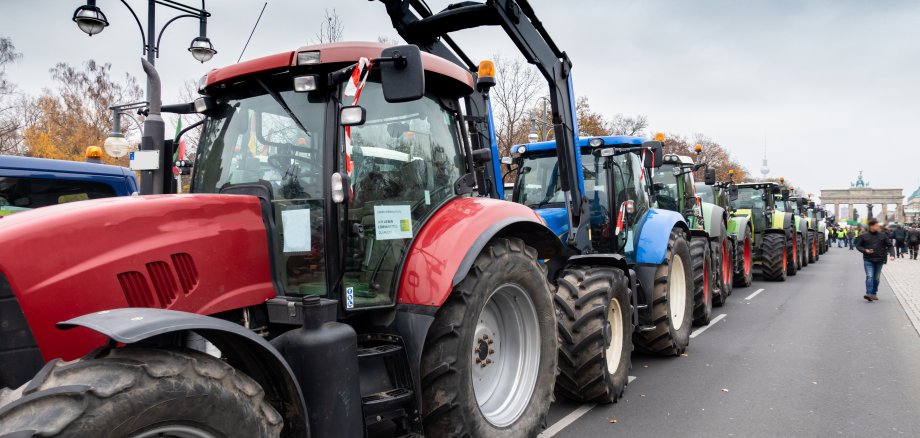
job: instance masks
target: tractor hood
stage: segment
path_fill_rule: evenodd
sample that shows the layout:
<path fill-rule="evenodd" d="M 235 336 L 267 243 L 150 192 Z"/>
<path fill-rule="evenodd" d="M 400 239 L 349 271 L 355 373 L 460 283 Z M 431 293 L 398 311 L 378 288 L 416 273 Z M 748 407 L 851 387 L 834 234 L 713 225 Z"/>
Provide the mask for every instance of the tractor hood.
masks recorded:
<path fill-rule="evenodd" d="M 0 279 L 5 278 L 44 358 L 75 358 L 98 346 L 104 339 L 86 330 L 58 331 L 53 324 L 84 314 L 120 307 L 152 307 L 210 314 L 262 303 L 275 295 L 271 279 L 268 241 L 259 198 L 239 195 L 160 195 L 111 198 L 71 203 L 38 209 L 0 219 Z"/>

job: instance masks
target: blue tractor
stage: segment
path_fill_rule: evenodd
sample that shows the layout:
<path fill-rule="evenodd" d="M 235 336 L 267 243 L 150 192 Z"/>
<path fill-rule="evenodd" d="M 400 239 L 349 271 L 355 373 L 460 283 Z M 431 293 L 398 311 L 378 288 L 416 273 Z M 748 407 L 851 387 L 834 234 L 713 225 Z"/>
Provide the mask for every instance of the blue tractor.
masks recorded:
<path fill-rule="evenodd" d="M 558 288 L 556 295 L 561 341 L 557 392 L 577 400 L 614 401 L 595 396 L 603 386 L 618 388 L 625 382 L 633 346 L 642 352 L 660 355 L 680 355 L 688 345 L 692 319 L 693 298 L 692 263 L 688 244 L 689 228 L 683 217 L 675 212 L 656 208 L 649 172 L 662 164 L 662 143 L 631 136 L 575 138 L 573 166 L 564 171 L 557 143 L 553 141 L 513 146 L 511 159 L 503 161 L 511 166 L 516 176 L 512 199 L 534 209 L 572 253 L 568 260 L 578 260 L 581 264 L 565 266 L 556 277 Z"/>

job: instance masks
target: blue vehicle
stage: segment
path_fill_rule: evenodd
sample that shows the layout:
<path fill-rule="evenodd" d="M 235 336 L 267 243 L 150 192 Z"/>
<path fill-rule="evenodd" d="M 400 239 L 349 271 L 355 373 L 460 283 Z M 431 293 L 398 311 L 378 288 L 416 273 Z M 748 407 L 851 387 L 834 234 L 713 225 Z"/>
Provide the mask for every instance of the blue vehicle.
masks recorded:
<path fill-rule="evenodd" d="M 0 217 L 21 211 L 69 202 L 118 196 L 128 196 L 138 191 L 137 176 L 127 168 L 101 164 L 15 156 L 0 156 Z"/>
<path fill-rule="evenodd" d="M 566 172 L 561 169 L 555 141 L 512 146 L 512 166 L 517 174 L 512 199 L 534 209 L 572 253 L 569 263 L 557 277 L 557 303 L 563 353 L 560 357 L 557 389 L 569 398 L 605 402 L 614 400 L 598 396 L 597 381 L 610 386 L 613 391 L 622 391 L 622 378 L 630 365 L 630 353 L 634 346 L 641 351 L 659 355 L 680 355 L 689 343 L 693 302 L 691 259 L 688 243 L 689 228 L 683 217 L 675 212 L 657 208 L 650 173 L 662 165 L 662 142 L 631 136 L 575 138 L 575 165 Z M 585 341 L 590 336 L 596 337 L 598 342 Z M 597 306 L 604 306 L 605 312 L 597 312 Z M 564 177 L 570 178 L 567 192 Z"/>

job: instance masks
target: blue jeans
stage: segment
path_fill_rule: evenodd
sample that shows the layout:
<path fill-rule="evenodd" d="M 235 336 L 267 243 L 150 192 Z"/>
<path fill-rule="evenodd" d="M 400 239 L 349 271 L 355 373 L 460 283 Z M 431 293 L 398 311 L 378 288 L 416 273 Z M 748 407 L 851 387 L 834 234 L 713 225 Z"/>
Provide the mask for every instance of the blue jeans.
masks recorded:
<path fill-rule="evenodd" d="M 864 260 L 864 267 L 866 274 L 866 295 L 876 295 L 879 283 L 884 262 L 877 262 L 866 260 Z"/>
<path fill-rule="evenodd" d="M 856 238 L 848 238 L 848 245 L 850 250 L 854 250 L 855 248 L 855 243 L 854 245 L 855 239 Z"/>
<path fill-rule="evenodd" d="M 844 246 L 845 238 L 837 238 L 838 248 L 840 248 Z"/>

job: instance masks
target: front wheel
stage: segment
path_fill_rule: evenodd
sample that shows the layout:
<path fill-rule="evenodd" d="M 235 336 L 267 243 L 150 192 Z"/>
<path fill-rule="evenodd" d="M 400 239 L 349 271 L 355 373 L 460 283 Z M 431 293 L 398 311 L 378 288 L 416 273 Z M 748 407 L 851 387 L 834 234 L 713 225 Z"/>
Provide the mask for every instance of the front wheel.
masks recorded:
<path fill-rule="evenodd" d="M 651 300 L 651 318 L 654 325 L 652 330 L 635 332 L 634 339 L 636 349 L 644 353 L 666 356 L 675 356 L 683 353 L 688 345 L 692 319 L 692 310 L 693 298 L 691 262 L 689 248 L 682 230 L 675 228 L 671 231 L 663 264 L 656 268 Z"/>
<path fill-rule="evenodd" d="M 793 233 L 793 238 L 788 241 L 787 254 L 788 261 L 787 266 L 787 276 L 795 276 L 801 268 L 801 249 L 800 251 L 801 244 L 799 243 L 801 238 L 795 233 Z"/>
<path fill-rule="evenodd" d="M 780 233 L 764 233 L 762 240 L 762 272 L 765 279 L 769 281 L 785 281 L 789 267 L 794 265 L 789 256 L 790 251 L 787 249 L 786 238 L 784 234 Z"/>
<path fill-rule="evenodd" d="M 551 288 L 546 278 L 545 268 L 537 260 L 537 252 L 518 238 L 500 238 L 493 241 L 479 254 L 467 275 L 456 287 L 437 313 L 426 338 L 420 365 L 424 428 L 427 436 L 533 437 L 539 433 L 552 400 L 556 374 L 558 340 Z"/>
<path fill-rule="evenodd" d="M 561 340 L 558 360 L 560 372 L 556 382 L 556 393 L 572 400 L 601 403 L 615 402 L 622 394 L 628 381 L 628 372 L 631 365 L 633 327 L 629 285 L 623 270 L 606 267 L 572 267 L 564 270 L 557 282 L 559 286 L 555 296 L 559 332 Z"/>
<path fill-rule="evenodd" d="M 97 351 L 72 362 L 52 360 L 28 383 L 16 390 L 0 394 L 0 435 L 72 437 L 267 437 L 278 437 L 283 426 L 283 418 L 264 398 L 264 391 L 258 383 L 219 359 L 193 350 L 179 349 L 127 347 Z"/>
<path fill-rule="evenodd" d="M 813 231 L 809 231 L 810 248 L 809 255 L 810 259 L 809 262 L 814 263 L 818 261 L 820 257 L 819 248 L 818 234 Z"/>
<path fill-rule="evenodd" d="M 709 250 L 708 238 L 702 237 L 696 237 L 691 240 L 690 249 L 691 257 L 693 265 L 694 291 L 693 325 L 698 326 L 708 325 L 711 319 L 713 304 L 713 293 L 712 289 L 713 285 L 712 276 L 713 267 L 711 254 Z"/>
<path fill-rule="evenodd" d="M 749 287 L 753 281 L 753 239 L 750 227 L 744 227 L 744 232 L 740 240 L 736 242 L 735 251 L 735 263 L 739 265 L 734 275 L 734 286 L 743 287 Z"/>

